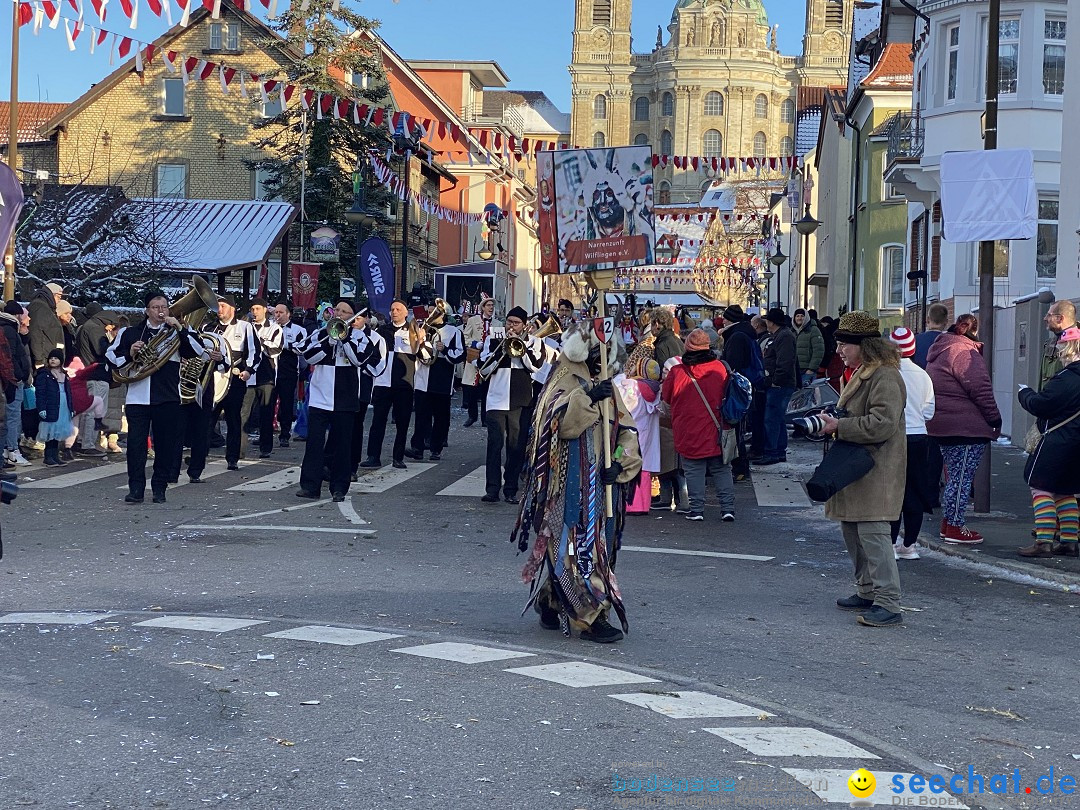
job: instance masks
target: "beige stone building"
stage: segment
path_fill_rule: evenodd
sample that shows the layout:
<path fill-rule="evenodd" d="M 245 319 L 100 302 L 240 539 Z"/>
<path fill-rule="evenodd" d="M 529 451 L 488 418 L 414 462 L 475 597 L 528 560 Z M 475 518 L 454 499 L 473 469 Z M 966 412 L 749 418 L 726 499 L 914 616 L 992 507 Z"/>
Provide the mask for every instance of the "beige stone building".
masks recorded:
<path fill-rule="evenodd" d="M 697 157 L 775 157 L 796 154 L 796 122 L 810 111 L 819 111 L 825 87 L 843 82 L 847 74 L 846 47 L 851 26 L 853 0 L 808 0 L 802 56 L 781 55 L 762 0 L 677 0 L 666 31 L 658 26 L 655 45 L 649 53 L 634 53 L 630 32 L 632 0 L 576 0 L 571 76 L 572 86 L 572 140 L 581 147 L 651 144 L 655 154 Z M 710 171 L 686 171 L 669 166 L 656 171 L 658 203 L 696 203 L 711 180 Z"/>

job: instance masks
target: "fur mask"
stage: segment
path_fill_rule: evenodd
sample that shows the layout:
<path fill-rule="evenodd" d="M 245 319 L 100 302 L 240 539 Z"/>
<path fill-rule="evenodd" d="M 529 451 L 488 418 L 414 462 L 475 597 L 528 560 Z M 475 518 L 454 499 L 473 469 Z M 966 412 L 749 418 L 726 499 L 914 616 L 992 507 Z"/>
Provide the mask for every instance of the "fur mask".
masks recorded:
<path fill-rule="evenodd" d="M 600 348 L 602 344 L 594 332 L 591 320 L 583 320 L 573 324 L 562 333 L 561 354 L 568 362 L 587 364 L 592 375 L 598 375 L 600 368 Z M 625 345 L 617 329 L 608 346 L 608 357 L 609 375 L 614 376 L 624 367 L 627 356 Z"/>

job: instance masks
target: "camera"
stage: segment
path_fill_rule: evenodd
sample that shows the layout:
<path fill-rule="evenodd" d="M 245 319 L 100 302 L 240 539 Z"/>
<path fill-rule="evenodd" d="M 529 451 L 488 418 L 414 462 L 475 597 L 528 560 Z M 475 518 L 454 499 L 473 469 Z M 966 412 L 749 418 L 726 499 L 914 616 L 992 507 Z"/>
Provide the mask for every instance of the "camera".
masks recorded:
<path fill-rule="evenodd" d="M 836 419 L 840 419 L 848 416 L 848 412 L 844 409 L 833 406 L 828 406 L 817 413 L 795 418 L 791 420 L 791 424 L 797 429 L 806 434 L 811 435 L 820 433 L 824 427 L 824 415 L 829 415 Z"/>
<path fill-rule="evenodd" d="M 13 500 L 17 497 L 19 489 L 15 483 L 10 481 L 0 481 L 0 503 L 6 505 L 11 504 Z"/>

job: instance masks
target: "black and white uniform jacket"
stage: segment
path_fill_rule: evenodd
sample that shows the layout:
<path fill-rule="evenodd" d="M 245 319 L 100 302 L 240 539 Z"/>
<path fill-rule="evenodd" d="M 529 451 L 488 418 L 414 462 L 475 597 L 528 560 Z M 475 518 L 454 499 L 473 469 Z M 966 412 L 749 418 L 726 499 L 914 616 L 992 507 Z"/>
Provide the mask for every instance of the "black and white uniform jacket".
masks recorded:
<path fill-rule="evenodd" d="M 256 337 L 260 344 L 262 359 L 255 374 L 248 381 L 249 386 L 255 385 L 276 384 L 276 379 L 278 359 L 283 350 L 283 335 L 282 328 L 273 320 L 269 318 L 264 323 L 253 323 Z"/>
<path fill-rule="evenodd" d="M 261 345 L 254 328 L 249 321 L 234 319 L 227 323 L 220 322 L 213 330 L 222 335 L 229 349 L 229 362 L 231 373 L 237 375 L 244 371 L 251 372 L 247 385 L 254 385 L 258 368 L 262 359 Z"/>
<path fill-rule="evenodd" d="M 309 384 L 309 407 L 329 411 L 355 413 L 359 407 L 359 370 L 369 361 L 374 345 L 363 331 L 353 329 L 347 338 L 341 341 L 335 341 L 330 338 L 326 329 L 322 328 L 311 334 L 304 348 L 303 357 L 312 369 Z"/>
<path fill-rule="evenodd" d="M 217 349 L 222 355 L 222 360 L 214 364 L 214 371 L 210 377 L 209 384 L 205 389 L 201 384 L 201 379 L 197 386 L 196 403 L 205 408 L 212 408 L 218 386 L 224 390 L 229 386 L 230 382 L 229 368 L 230 356 L 228 345 L 225 341 L 224 336 L 216 332 L 208 331 L 201 334 L 212 338 L 217 344 Z"/>
<path fill-rule="evenodd" d="M 532 376 L 544 363 L 544 343 L 530 335 L 523 334 L 519 336 L 526 344 L 525 354 L 520 358 L 513 358 L 507 353 L 499 351 L 503 341 L 502 337 L 490 337 L 482 350 L 479 360 L 479 367 L 485 370 L 488 363 L 498 351 L 502 356 L 495 369 L 488 376 L 488 391 L 486 401 L 486 410 L 509 411 L 529 405 L 533 397 Z"/>
<path fill-rule="evenodd" d="M 308 333 L 299 325 L 290 322 L 280 328 L 282 335 L 282 349 L 277 358 L 277 375 L 278 379 L 296 382 L 298 377 L 299 369 L 299 357 L 308 338 Z"/>
<path fill-rule="evenodd" d="M 551 336 L 542 339 L 544 361 L 541 367 L 531 375 L 534 383 L 540 386 L 545 385 L 552 370 L 561 355 L 561 343 Z"/>
<path fill-rule="evenodd" d="M 383 338 L 378 331 L 372 330 L 368 325 L 362 331 L 372 343 L 372 350 L 367 362 L 358 369 L 359 379 L 359 402 L 363 405 L 370 404 L 375 379 L 381 376 L 384 372 L 389 360 L 385 342 Z"/>
<path fill-rule="evenodd" d="M 177 348 L 160 369 L 148 377 L 127 386 L 126 405 L 154 405 L 180 402 L 180 367 L 182 359 L 197 358 L 208 359 L 208 355 L 197 335 L 189 327 L 184 327 Z M 133 360 L 131 346 L 139 341 L 147 343 L 163 329 L 172 331 L 172 327 L 162 326 L 155 329 L 147 321 L 139 326 L 121 328 L 106 351 L 106 360 L 114 367 L 120 367 Z"/>
<path fill-rule="evenodd" d="M 465 358 L 465 347 L 461 330 L 449 323 L 438 329 L 442 348 L 436 351 L 432 344 L 425 342 L 419 353 L 420 357 L 435 355 L 435 360 L 431 365 L 417 364 L 414 378 L 416 391 L 448 396 L 452 395 L 455 378 L 455 366 Z"/>
<path fill-rule="evenodd" d="M 388 359 L 385 368 L 379 376 L 375 378 L 374 387 L 385 388 L 403 386 L 413 387 L 416 363 L 416 357 L 411 348 L 407 322 L 399 327 L 392 324 L 381 326 L 378 331 L 384 341 Z"/>

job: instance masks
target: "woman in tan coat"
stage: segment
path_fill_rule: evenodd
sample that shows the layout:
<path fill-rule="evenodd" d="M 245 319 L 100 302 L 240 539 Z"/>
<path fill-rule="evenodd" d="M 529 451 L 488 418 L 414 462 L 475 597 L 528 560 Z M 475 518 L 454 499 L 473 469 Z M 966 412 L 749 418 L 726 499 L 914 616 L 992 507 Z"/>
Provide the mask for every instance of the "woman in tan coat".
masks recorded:
<path fill-rule="evenodd" d="M 878 320 L 862 310 L 842 315 L 836 334 L 837 349 L 845 364 L 844 383 L 837 407 L 847 412 L 843 418 L 825 417 L 822 433 L 833 434 L 836 439 L 866 446 L 875 464 L 865 476 L 837 492 L 826 503 L 826 516 L 841 523 L 842 535 L 855 568 L 856 594 L 836 600 L 841 609 L 862 611 L 856 620 L 861 624 L 876 627 L 902 624 L 900 579 L 892 548 L 890 525 L 901 513 L 906 481 L 905 387 L 899 368 L 899 353 L 895 346 L 881 337 Z"/>

